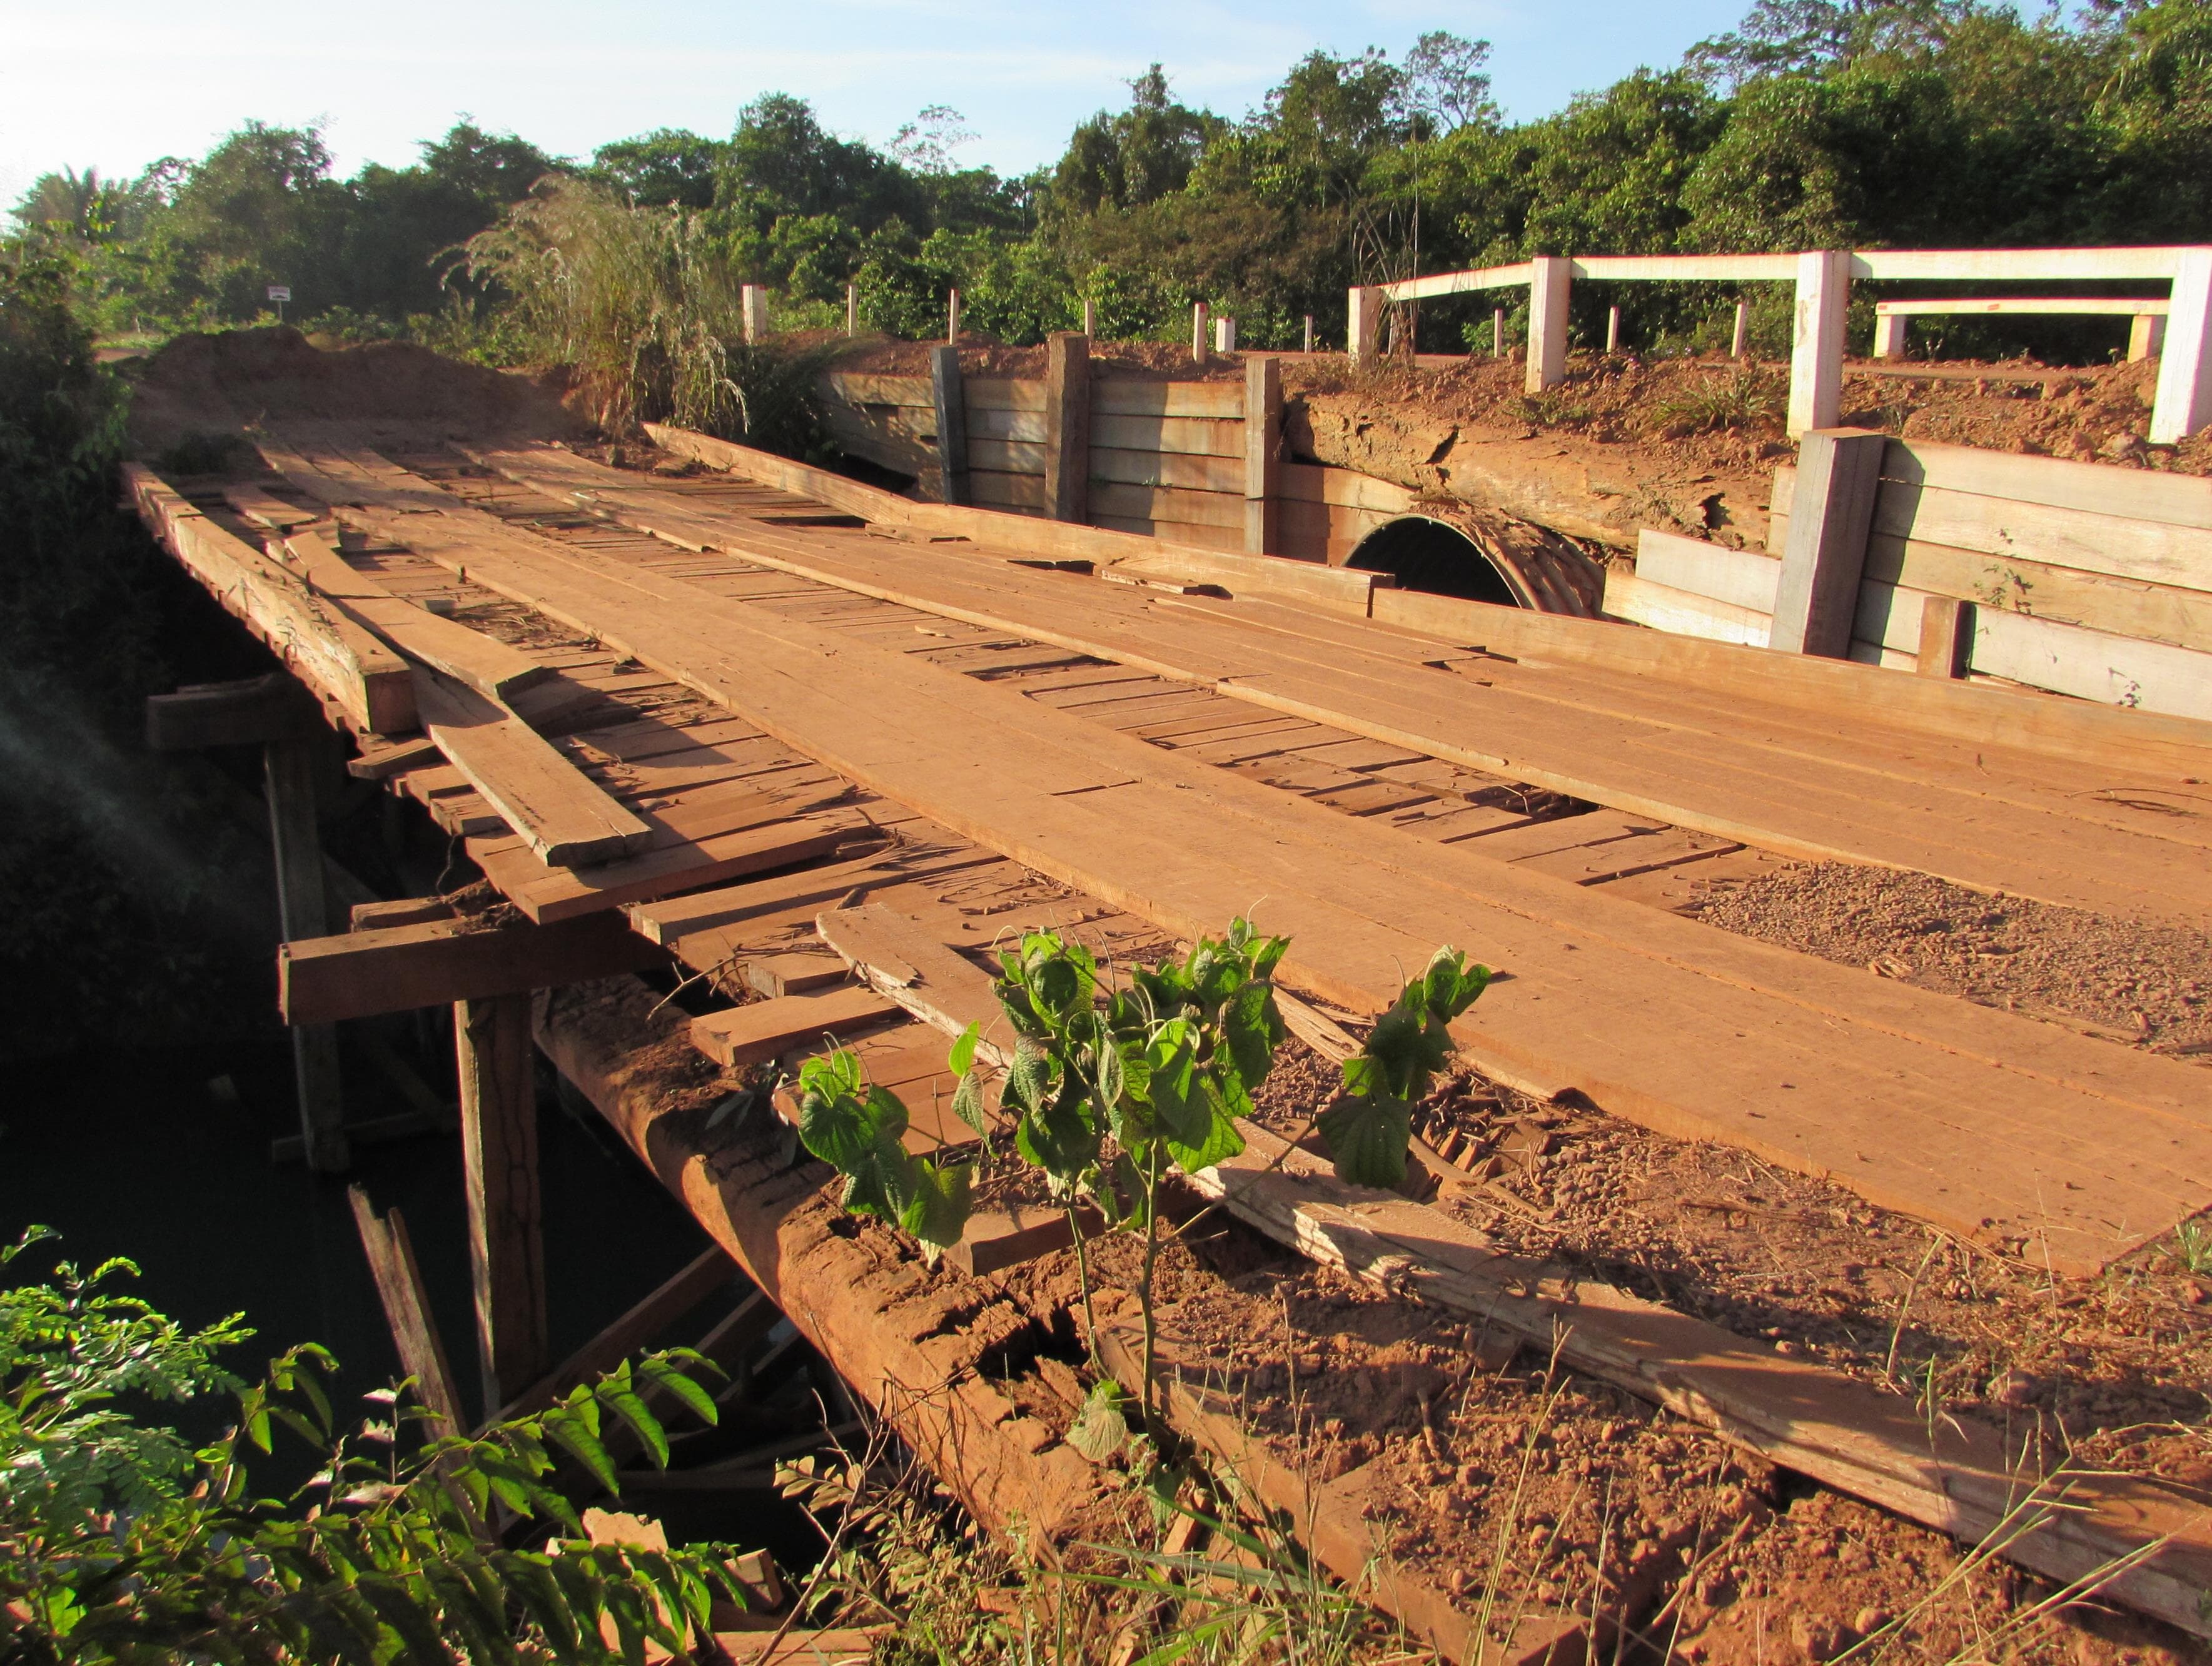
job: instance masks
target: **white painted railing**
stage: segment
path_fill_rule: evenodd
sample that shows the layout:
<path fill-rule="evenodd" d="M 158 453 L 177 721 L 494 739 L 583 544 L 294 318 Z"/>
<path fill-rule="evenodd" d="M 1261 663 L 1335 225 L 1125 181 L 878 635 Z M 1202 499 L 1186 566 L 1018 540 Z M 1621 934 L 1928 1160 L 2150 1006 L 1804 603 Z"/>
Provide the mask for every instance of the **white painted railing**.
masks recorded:
<path fill-rule="evenodd" d="M 2136 325 L 2143 357 L 2156 353 L 2160 367 L 2148 440 L 2172 444 L 2212 423 L 2212 246 L 2160 246 L 1962 251 L 1814 251 L 1792 254 L 1567 257 L 1543 256 L 1514 264 L 1353 288 L 1349 294 L 1347 344 L 1353 359 L 1371 357 L 1376 350 L 1383 304 L 1492 289 L 1528 287 L 1530 295 L 1527 388 L 1535 393 L 1565 378 L 1568 307 L 1572 281 L 1791 282 L 1796 288 L 1788 423 L 1792 435 L 1835 425 L 1839 415 L 1846 305 L 1851 280 L 2154 281 L 2168 283 L 2166 339 L 2158 345 L 2155 328 Z M 2115 303 L 2144 319 L 2156 316 L 2140 300 Z M 1957 303 L 1959 307 L 1996 310 L 1990 302 Z"/>

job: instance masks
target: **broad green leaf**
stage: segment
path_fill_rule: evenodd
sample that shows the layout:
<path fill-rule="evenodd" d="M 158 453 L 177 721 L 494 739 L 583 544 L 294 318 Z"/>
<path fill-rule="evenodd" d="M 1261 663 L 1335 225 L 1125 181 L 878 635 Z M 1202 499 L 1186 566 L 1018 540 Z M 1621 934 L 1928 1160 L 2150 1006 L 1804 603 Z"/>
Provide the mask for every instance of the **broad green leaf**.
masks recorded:
<path fill-rule="evenodd" d="M 665 1429 L 640 1396 L 627 1383 L 609 1380 L 602 1383 L 598 1390 L 598 1398 L 636 1434 L 652 1456 L 656 1468 L 666 1468 L 669 1450 Z"/>
<path fill-rule="evenodd" d="M 950 1163 L 941 1165 L 919 1158 L 909 1164 L 911 1195 L 900 1215 L 900 1224 L 916 1238 L 943 1250 L 959 1243 L 969 1214 L 970 1165 L 963 1163 Z"/>
<path fill-rule="evenodd" d="M 1100 1144 L 1098 1130 L 1084 1113 L 1082 1096 L 1063 1090 L 1039 1111 L 1024 1116 L 1017 1126 L 1016 1146 L 1024 1159 L 1048 1172 L 1063 1184 L 1070 1183 L 1096 1161 Z"/>
<path fill-rule="evenodd" d="M 676 1398 L 704 1423 L 712 1426 L 718 1422 L 718 1409 L 713 1398 L 697 1381 L 666 1359 L 648 1357 L 637 1362 L 638 1376 Z"/>
<path fill-rule="evenodd" d="M 1246 1143 L 1216 1095 L 1215 1086 L 1209 1078 L 1199 1099 L 1206 1114 L 1206 1123 L 1202 1139 L 1190 1143 L 1170 1134 L 1166 1142 L 1169 1152 L 1184 1172 L 1196 1174 L 1243 1152 Z"/>
<path fill-rule="evenodd" d="M 582 1463 L 592 1478 L 611 1493 L 620 1490 L 613 1462 L 597 1436 L 596 1427 L 586 1427 L 581 1417 L 549 1415 L 546 1420 L 546 1433 Z"/>
<path fill-rule="evenodd" d="M 1209 1137 L 1213 1112 L 1198 1084 L 1195 1061 L 1196 1029 L 1186 1020 L 1178 1019 L 1164 1025 L 1146 1051 L 1146 1062 L 1150 1072 L 1148 1097 L 1160 1128 L 1169 1137 L 1193 1148 L 1204 1145 Z"/>
<path fill-rule="evenodd" d="M 980 1029 L 978 1024 L 970 1022 L 954 1043 L 948 1057 L 949 1068 L 954 1075 L 965 1077 L 972 1070 L 975 1058 L 980 1042 Z"/>
<path fill-rule="evenodd" d="M 1286 1032 L 1271 986 L 1255 981 L 1243 987 L 1223 1011 L 1223 1036 L 1244 1085 L 1249 1089 L 1257 1088 L 1269 1074 L 1275 1053 Z"/>
<path fill-rule="evenodd" d="M 1101 1463 L 1118 1451 L 1128 1438 L 1129 1427 L 1124 1408 L 1130 1403 L 1129 1397 L 1112 1378 L 1105 1378 L 1093 1387 L 1074 1420 L 1067 1437 L 1068 1444 L 1092 1463 Z"/>
<path fill-rule="evenodd" d="M 956 1116 L 980 1136 L 988 1134 L 988 1124 L 981 1077 L 971 1070 L 962 1075 L 952 1098 L 951 1107 Z"/>
<path fill-rule="evenodd" d="M 1390 1094 L 1364 1094 L 1341 1097 L 1321 1115 L 1317 1124 L 1333 1154 L 1336 1176 L 1347 1183 L 1394 1190 L 1403 1184 L 1410 1123 L 1410 1104 L 1405 1100 Z"/>

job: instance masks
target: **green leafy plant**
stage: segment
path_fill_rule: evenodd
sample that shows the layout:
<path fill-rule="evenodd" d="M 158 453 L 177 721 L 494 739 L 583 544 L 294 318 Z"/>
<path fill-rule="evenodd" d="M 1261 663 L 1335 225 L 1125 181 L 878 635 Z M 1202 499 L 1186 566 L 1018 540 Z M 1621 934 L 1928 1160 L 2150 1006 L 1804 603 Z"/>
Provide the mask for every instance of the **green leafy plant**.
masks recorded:
<path fill-rule="evenodd" d="M 1055 932 L 1032 932 L 1002 951 L 995 991 L 1014 1045 L 994 1049 L 1006 1065 L 1000 1096 L 1020 1158 L 1042 1172 L 1068 1219 L 1093 1361 L 1098 1354 L 1084 1221 L 1088 1208 L 1111 1230 L 1141 1231 L 1145 1246 L 1137 1292 L 1143 1316 L 1142 1390 L 1133 1399 L 1109 1379 L 1100 1383 L 1078 1420 L 1078 1444 L 1102 1458 L 1126 1439 L 1132 1416 L 1151 1422 L 1156 1336 L 1154 1279 L 1164 1240 L 1159 1218 L 1162 1184 L 1175 1170 L 1191 1175 L 1237 1156 L 1246 1146 L 1237 1120 L 1249 1116 L 1286 1033 L 1272 981 L 1289 939 L 1263 935 L 1241 917 L 1219 938 L 1202 938 L 1182 959 L 1131 969 L 1126 985 L 1113 983 L 1090 950 Z M 1412 1104 L 1424 1095 L 1451 1049 L 1448 1026 L 1482 994 L 1490 972 L 1445 947 L 1376 1024 L 1363 1049 L 1343 1065 L 1344 1094 L 1317 1118 L 1342 1179 L 1393 1187 L 1403 1182 Z M 887 1089 L 866 1085 L 858 1058 L 840 1050 L 808 1062 L 801 1072 L 800 1136 L 807 1149 L 846 1176 L 845 1207 L 901 1224 L 933 1253 L 959 1240 L 969 1214 L 969 1166 L 916 1158 L 904 1151 L 905 1110 Z M 981 1136 L 988 1130 L 976 1061 L 984 1043 L 974 1024 L 953 1044 L 949 1064 L 960 1080 L 953 1108 Z"/>
<path fill-rule="evenodd" d="M 1755 367 L 1737 369 L 1724 376 L 1703 376 L 1690 380 L 1678 392 L 1653 404 L 1650 412 L 1656 430 L 1665 437 L 1674 438 L 1719 431 L 1778 429 L 1786 411 L 1788 386 L 1783 378 Z"/>
<path fill-rule="evenodd" d="M 555 1484 L 557 1454 L 566 1453 L 603 1487 L 617 1481 L 604 1433 L 625 1426 L 659 1465 L 667 1460 L 666 1434 L 642 1394 L 654 1387 L 711 1423 L 714 1402 L 690 1373 L 700 1356 L 681 1350 L 628 1364 L 532 1416 L 500 1421 L 473 1435 L 445 1430 L 400 1387 L 371 1393 L 369 1417 L 342 1430 L 323 1384 L 336 1365 L 323 1348 L 305 1344 L 271 1361 L 262 1381 L 244 1386 L 216 1358 L 251 1335 L 237 1316 L 192 1332 L 108 1286 L 136 1268 L 115 1259 L 83 1275 L 69 1263 L 0 1292 L 0 1659 L 53 1666 L 191 1659 L 445 1666 L 457 1656 L 478 1662 L 641 1662 L 647 1639 L 676 1651 L 706 1628 L 714 1599 L 744 1600 L 720 1546 L 660 1552 L 587 1542 L 576 1509 Z M 237 1395 L 237 1422 L 197 1451 L 173 1430 L 140 1422 L 125 1398 L 179 1403 L 214 1391 Z M 310 1442 L 324 1459 L 315 1475 L 288 1500 L 252 1495 L 248 1463 L 271 1450 L 280 1426 Z M 36 1228 L 0 1256 L 3 1266 L 51 1234 Z M 422 1426 L 419 1450 L 402 1453 L 405 1425 Z"/>

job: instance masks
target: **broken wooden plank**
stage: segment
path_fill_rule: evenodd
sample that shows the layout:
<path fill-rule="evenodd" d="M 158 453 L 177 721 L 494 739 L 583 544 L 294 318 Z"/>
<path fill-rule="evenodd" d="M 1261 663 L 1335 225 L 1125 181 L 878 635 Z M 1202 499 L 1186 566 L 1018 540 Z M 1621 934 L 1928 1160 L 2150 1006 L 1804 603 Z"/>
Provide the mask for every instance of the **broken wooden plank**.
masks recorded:
<path fill-rule="evenodd" d="M 957 1036 L 971 1018 L 980 1018 L 981 1031 L 1004 1031 L 993 979 L 912 917 L 878 903 L 823 911 L 817 919 L 817 933 L 869 988 L 921 1020 Z M 994 1042 L 983 1049 L 983 1057 L 1003 1064 L 1010 1049 Z"/>
<path fill-rule="evenodd" d="M 580 982 L 667 964 L 668 952 L 630 931 L 620 914 L 608 910 L 543 926 L 524 921 L 494 927 L 449 917 L 357 927 L 343 935 L 301 939 L 278 945 L 278 1006 L 288 1025 L 321 1023 L 402 1012 Z"/>
<path fill-rule="evenodd" d="M 325 533 L 301 530 L 284 538 L 282 546 L 311 588 L 403 654 L 463 683 L 493 699 L 503 701 L 554 678 L 555 668 L 492 636 L 427 611 L 393 594 L 368 575 L 352 567 Z"/>
<path fill-rule="evenodd" d="M 905 1016 L 901 1008 L 871 990 L 861 987 L 818 994 L 787 996 L 728 1009 L 693 1018 L 690 1031 L 693 1045 L 726 1069 L 764 1062 L 799 1049 L 826 1051 L 839 1042 Z"/>
<path fill-rule="evenodd" d="M 567 758 L 506 707 L 437 672 L 425 670 L 418 676 L 417 697 L 425 728 L 438 747 L 543 862 L 550 866 L 576 867 L 636 854 L 652 839 L 653 828 L 585 777 Z"/>
<path fill-rule="evenodd" d="M 878 831 L 856 811 L 820 810 L 722 832 L 676 839 L 634 856 L 592 867 L 549 871 L 516 842 L 471 840 L 471 854 L 493 881 L 530 919 L 547 924 L 744 876 L 807 862 L 867 842 L 880 848 Z"/>
<path fill-rule="evenodd" d="M 404 1220 L 397 1207 L 379 1218 L 365 1191 L 358 1184 L 347 1189 L 356 1227 L 404 1372 L 416 1382 L 416 1398 L 442 1421 L 433 1435 L 459 1435 L 469 1426 L 464 1420 L 450 1365 L 434 1323 Z"/>

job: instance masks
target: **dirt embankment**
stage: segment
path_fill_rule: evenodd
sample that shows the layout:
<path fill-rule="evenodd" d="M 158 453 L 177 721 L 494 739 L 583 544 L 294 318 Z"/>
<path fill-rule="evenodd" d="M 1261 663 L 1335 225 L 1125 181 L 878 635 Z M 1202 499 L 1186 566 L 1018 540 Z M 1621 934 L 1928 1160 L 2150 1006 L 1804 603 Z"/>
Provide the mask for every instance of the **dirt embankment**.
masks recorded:
<path fill-rule="evenodd" d="M 276 327 L 179 336 L 125 372 L 134 385 L 131 425 L 133 444 L 142 455 L 155 456 L 186 443 L 216 441 L 276 420 L 388 421 L 434 438 L 517 435 L 550 438 L 580 434 L 588 424 L 563 404 L 564 383 L 559 374 L 503 372 L 454 360 L 410 343 L 380 343 L 333 350 L 316 349 L 297 329 Z"/>

